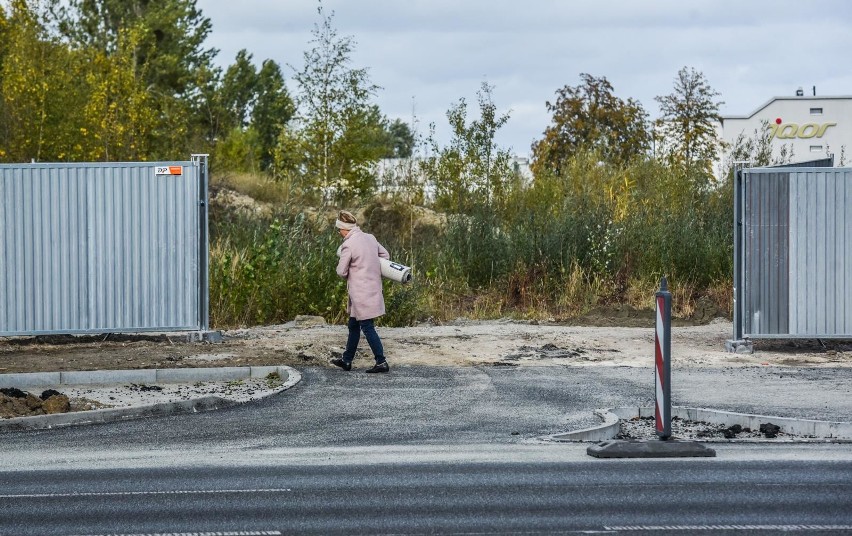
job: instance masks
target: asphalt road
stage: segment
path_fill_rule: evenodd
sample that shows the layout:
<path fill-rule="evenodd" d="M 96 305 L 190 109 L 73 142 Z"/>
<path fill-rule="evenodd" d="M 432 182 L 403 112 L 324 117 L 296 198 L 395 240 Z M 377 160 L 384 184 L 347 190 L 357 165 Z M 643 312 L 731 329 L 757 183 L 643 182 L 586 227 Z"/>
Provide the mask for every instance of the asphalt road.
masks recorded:
<path fill-rule="evenodd" d="M 527 463 L 391 464 L 245 467 L 237 469 L 215 468 L 27 472 L 5 482 L 1 498 L 0 535 L 130 534 L 481 534 L 486 533 L 559 534 L 575 531 L 611 531 L 615 533 L 684 533 L 741 533 L 814 532 L 842 534 L 852 532 L 852 464 L 845 462 L 702 462 L 682 461 Z"/>
<path fill-rule="evenodd" d="M 262 448 L 313 448 L 329 446 L 517 443 L 543 436 L 587 427 L 598 422 L 591 412 L 598 407 L 653 406 L 653 370 L 627 367 L 398 367 L 385 376 L 323 368 L 302 369 L 302 382 L 284 393 L 253 403 L 213 412 L 38 432 L 0 433 L 0 440 L 15 453 L 38 452 L 46 437 L 55 452 L 68 449 L 70 455 L 89 450 L 152 450 L 179 447 L 196 450 L 204 446 L 228 446 L 241 449 Z M 808 369 L 753 367 L 747 368 L 677 370 L 673 371 L 673 404 L 768 415 L 846 421 L 852 416 L 852 368 Z M 9 466 L 0 456 L 0 469 Z"/>
<path fill-rule="evenodd" d="M 538 437 L 590 425 L 592 408 L 651 404 L 653 371 L 622 367 L 484 367 L 469 368 L 399 367 L 387 376 L 320 368 L 304 369 L 302 383 L 277 396 L 220 411 L 51 430 L 0 433 L 0 534 L 143 534 L 184 533 L 287 534 L 558 533 L 615 529 L 625 533 L 694 533 L 700 526 L 715 534 L 793 532 L 852 533 L 852 445 L 722 445 L 716 458 L 673 460 L 599 460 L 585 455 L 585 445 L 543 443 Z M 673 372 L 674 403 L 773 415 L 844 420 L 852 413 L 852 371 L 845 369 L 774 369 L 766 368 L 690 369 Z"/>

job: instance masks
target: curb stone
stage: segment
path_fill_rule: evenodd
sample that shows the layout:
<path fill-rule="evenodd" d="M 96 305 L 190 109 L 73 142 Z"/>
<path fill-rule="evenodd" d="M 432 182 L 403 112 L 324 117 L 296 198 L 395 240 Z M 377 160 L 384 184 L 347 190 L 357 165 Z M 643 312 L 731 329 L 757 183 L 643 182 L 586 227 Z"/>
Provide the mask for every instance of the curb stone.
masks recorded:
<path fill-rule="evenodd" d="M 24 387 L 124 383 L 154 383 L 163 382 L 168 383 L 206 381 L 229 381 L 250 378 L 261 378 L 273 372 L 278 372 L 283 376 L 292 372 L 298 374 L 292 367 L 282 366 L 260 366 L 170 369 L 139 369 L 23 373 L 0 374 L 0 388 L 9 387 Z"/>
<path fill-rule="evenodd" d="M 0 375 L 0 387 L 16 387 L 20 388 L 58 386 L 136 383 L 170 383 L 228 381 L 252 378 L 263 378 L 274 371 L 280 374 L 283 384 L 254 400 L 264 398 L 291 388 L 301 380 L 301 374 L 292 367 L 281 365 L 276 366 L 175 369 L 111 370 L 6 374 Z M 147 417 L 172 415 L 226 408 L 245 403 L 222 396 L 208 395 L 192 399 L 136 405 L 122 408 L 109 408 L 56 414 L 0 419 L 0 431 L 11 430 L 34 430 L 77 425 L 112 422 Z"/>
<path fill-rule="evenodd" d="M 802 437 L 786 439 L 760 439 L 752 438 L 734 439 L 712 438 L 701 439 L 701 442 L 740 443 L 852 443 L 852 423 L 848 422 L 811 420 L 731 412 L 702 408 L 672 407 L 672 416 L 691 421 L 701 421 L 713 424 L 731 426 L 735 424 L 754 429 L 758 429 L 761 423 L 771 422 L 779 426 L 782 432 Z M 593 412 L 603 421 L 600 425 L 575 431 L 550 435 L 539 438 L 545 441 L 564 442 L 598 442 L 614 439 L 620 430 L 620 420 L 641 417 L 654 417 L 655 411 L 654 407 L 620 407 L 607 409 L 598 409 Z"/>

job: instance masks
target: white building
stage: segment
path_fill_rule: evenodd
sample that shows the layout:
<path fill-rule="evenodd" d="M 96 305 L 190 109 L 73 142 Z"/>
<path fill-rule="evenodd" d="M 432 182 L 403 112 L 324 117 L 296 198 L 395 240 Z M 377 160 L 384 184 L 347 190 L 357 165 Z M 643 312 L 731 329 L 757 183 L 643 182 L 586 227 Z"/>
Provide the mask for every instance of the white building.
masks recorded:
<path fill-rule="evenodd" d="M 755 131 L 761 131 L 764 120 L 769 123 L 773 159 L 780 159 L 782 147 L 786 149 L 788 155 L 793 152 L 792 162 L 814 160 L 834 156 L 834 166 L 848 165 L 852 157 L 852 96 L 821 96 L 809 95 L 800 88 L 794 96 L 772 98 L 749 115 L 737 116 L 723 116 L 720 127 L 721 137 L 728 147 L 719 164 L 727 161 L 730 147 L 741 134 L 746 138 L 754 138 Z"/>

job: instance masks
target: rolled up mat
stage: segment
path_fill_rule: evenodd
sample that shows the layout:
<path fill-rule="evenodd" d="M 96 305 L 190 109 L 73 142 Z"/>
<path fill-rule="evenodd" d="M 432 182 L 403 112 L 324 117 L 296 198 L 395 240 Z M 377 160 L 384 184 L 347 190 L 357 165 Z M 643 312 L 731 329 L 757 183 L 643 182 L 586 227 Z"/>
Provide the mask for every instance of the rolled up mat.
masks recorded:
<path fill-rule="evenodd" d="M 389 260 L 388 259 L 380 258 L 382 277 L 405 284 L 412 280 L 411 268 Z"/>

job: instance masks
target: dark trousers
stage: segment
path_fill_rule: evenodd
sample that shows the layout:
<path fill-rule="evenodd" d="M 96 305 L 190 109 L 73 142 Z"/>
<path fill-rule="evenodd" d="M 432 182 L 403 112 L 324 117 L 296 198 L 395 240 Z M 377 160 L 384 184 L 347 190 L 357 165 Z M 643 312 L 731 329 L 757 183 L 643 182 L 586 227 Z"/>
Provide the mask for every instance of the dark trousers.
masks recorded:
<path fill-rule="evenodd" d="M 351 363 L 355 355 L 362 330 L 371 349 L 377 364 L 381 363 L 385 361 L 381 339 L 376 331 L 374 324 L 374 319 L 367 319 L 359 321 L 350 316 L 348 323 L 348 329 L 349 331 L 346 348 L 341 358 L 347 363 Z"/>

